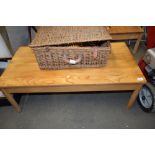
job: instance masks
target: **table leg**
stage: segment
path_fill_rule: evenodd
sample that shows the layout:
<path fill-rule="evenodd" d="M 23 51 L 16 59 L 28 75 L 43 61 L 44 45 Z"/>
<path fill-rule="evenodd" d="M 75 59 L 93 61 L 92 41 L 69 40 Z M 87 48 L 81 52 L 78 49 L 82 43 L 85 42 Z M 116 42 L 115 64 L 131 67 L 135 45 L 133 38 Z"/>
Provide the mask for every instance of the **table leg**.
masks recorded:
<path fill-rule="evenodd" d="M 134 47 L 133 53 L 135 54 L 137 52 L 140 42 L 142 38 L 143 34 L 140 34 L 138 38 Z"/>
<path fill-rule="evenodd" d="M 4 89 L 2 89 L 2 91 L 10 103 L 14 108 L 17 112 L 21 112 L 21 108 L 20 107 L 15 100 L 12 95 L 13 94 L 7 93 L 8 92 Z"/>
<path fill-rule="evenodd" d="M 127 106 L 129 110 L 131 107 L 132 107 L 135 102 L 140 90 L 142 86 L 142 85 L 138 87 L 133 91 L 133 92 L 130 98 Z"/>

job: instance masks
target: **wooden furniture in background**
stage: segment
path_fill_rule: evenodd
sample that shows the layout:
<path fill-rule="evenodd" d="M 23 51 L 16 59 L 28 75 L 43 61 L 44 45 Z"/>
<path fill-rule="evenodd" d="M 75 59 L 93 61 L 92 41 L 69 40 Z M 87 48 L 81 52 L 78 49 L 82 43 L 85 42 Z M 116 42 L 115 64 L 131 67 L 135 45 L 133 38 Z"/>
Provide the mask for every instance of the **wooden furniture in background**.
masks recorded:
<path fill-rule="evenodd" d="M 109 31 L 112 37 L 112 40 L 116 41 L 119 40 L 119 41 L 122 40 L 127 40 L 136 39 L 136 43 L 133 50 L 133 53 L 136 53 L 137 51 L 141 40 L 144 32 L 143 28 L 139 26 L 108 26 Z"/>
<path fill-rule="evenodd" d="M 29 40 L 31 44 L 32 39 L 32 35 L 31 30 L 34 30 L 34 32 L 37 32 L 37 28 L 34 26 L 28 26 L 28 30 Z"/>
<path fill-rule="evenodd" d="M 53 70 L 40 70 L 33 51 L 28 47 L 23 47 L 19 48 L 8 67 L 0 78 L 0 88 L 6 96 L 17 112 L 20 112 L 21 110 L 19 106 L 16 102 L 12 96 L 12 94 L 17 93 L 38 93 L 43 92 L 41 93 L 52 92 L 83 92 L 88 91 L 86 92 L 95 91 L 123 91 L 132 90 L 133 92 L 130 99 L 128 103 L 128 108 L 130 108 L 134 103 L 140 89 L 146 82 L 145 78 L 136 63 L 133 57 L 125 43 L 112 43 L 112 52 L 110 55 L 109 60 L 106 66 L 101 68 L 87 68 L 75 69 Z"/>

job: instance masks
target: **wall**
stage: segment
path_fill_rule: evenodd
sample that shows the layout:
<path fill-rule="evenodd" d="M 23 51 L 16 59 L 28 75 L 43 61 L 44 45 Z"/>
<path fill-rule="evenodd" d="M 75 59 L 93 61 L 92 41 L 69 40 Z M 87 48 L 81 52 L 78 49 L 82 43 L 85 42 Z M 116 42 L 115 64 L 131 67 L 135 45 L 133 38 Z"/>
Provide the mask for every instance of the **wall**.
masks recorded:
<path fill-rule="evenodd" d="M 18 47 L 27 45 L 29 44 L 29 40 L 27 26 L 6 26 L 7 31 L 10 41 L 13 51 L 13 55 L 15 52 L 18 48 Z"/>

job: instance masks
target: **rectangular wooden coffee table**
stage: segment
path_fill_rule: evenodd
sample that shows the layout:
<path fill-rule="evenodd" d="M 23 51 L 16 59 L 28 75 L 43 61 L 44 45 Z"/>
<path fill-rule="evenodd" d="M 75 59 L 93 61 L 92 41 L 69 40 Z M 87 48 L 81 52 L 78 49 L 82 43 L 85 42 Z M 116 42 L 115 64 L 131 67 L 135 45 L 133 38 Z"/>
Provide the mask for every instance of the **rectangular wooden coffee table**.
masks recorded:
<path fill-rule="evenodd" d="M 136 43 L 133 50 L 133 53 L 136 53 L 138 49 L 140 42 L 144 33 L 144 31 L 142 27 L 138 26 L 110 26 L 108 27 L 111 37 L 112 35 L 112 40 L 117 41 L 124 40 L 128 40 L 135 39 L 136 41 Z"/>
<path fill-rule="evenodd" d="M 110 55 L 109 60 L 106 66 L 101 68 L 88 68 L 76 69 L 54 70 L 40 70 L 33 52 L 29 47 L 20 47 L 17 51 L 11 62 L 3 74 L 0 79 L 0 88 L 17 112 L 21 111 L 20 107 L 13 98 L 12 94 L 17 93 L 35 93 L 58 92 L 80 92 L 103 91 L 123 91 L 132 90 L 133 92 L 128 103 L 128 109 L 133 105 L 135 101 L 139 91 L 146 82 L 145 78 L 136 63 L 126 44 L 122 42 L 123 43 L 112 43 L 112 51 Z"/>

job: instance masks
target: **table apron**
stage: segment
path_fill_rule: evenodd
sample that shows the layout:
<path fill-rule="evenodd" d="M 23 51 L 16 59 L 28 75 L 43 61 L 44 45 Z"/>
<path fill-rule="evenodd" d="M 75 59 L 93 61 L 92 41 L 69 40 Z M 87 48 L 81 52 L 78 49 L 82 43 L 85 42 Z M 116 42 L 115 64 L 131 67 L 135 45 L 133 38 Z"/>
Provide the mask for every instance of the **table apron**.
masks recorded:
<path fill-rule="evenodd" d="M 112 38 L 112 40 L 125 40 L 134 39 L 138 39 L 140 35 L 144 34 L 142 33 L 130 33 L 132 34 L 128 33 L 130 34 L 111 34 Z"/>
<path fill-rule="evenodd" d="M 6 88 L 2 88 L 4 89 L 9 93 L 37 93 L 60 92 L 83 92 L 100 91 L 123 91 L 134 90 L 138 88 L 138 87 L 144 85 L 142 84 L 109 84 L 105 85 L 84 85 L 70 86 L 72 85 L 66 86 L 46 86 L 28 87 L 16 87 Z"/>

